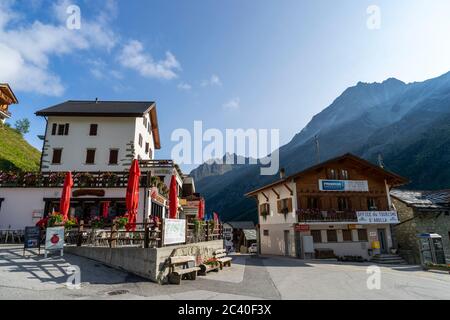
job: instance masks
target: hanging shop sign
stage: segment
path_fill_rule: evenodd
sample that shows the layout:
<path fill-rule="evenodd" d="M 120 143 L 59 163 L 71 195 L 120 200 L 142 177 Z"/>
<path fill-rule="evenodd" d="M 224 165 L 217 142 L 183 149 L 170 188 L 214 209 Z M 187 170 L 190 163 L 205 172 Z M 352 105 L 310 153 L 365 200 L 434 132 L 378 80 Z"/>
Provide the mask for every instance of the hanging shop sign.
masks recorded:
<path fill-rule="evenodd" d="M 377 224 L 381 223 L 394 224 L 399 223 L 398 217 L 396 211 L 356 211 L 356 212 L 358 223 L 365 224 Z"/>
<path fill-rule="evenodd" d="M 90 196 L 104 197 L 105 195 L 105 190 L 97 189 L 79 189 L 72 192 L 73 197 Z"/>
<path fill-rule="evenodd" d="M 368 185 L 368 181 L 364 180 L 325 180 L 319 179 L 319 191 L 340 191 L 344 192 L 345 191 L 368 192 L 369 190 Z"/>

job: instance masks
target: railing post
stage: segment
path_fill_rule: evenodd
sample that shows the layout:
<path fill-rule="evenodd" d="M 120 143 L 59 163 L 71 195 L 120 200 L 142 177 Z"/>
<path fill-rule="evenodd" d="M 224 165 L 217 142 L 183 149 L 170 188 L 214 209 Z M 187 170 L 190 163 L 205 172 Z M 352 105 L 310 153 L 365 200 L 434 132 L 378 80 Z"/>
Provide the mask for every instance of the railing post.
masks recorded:
<path fill-rule="evenodd" d="M 113 223 L 111 227 L 110 244 L 110 248 L 115 248 L 117 245 L 117 227 L 116 223 Z"/>
<path fill-rule="evenodd" d="M 145 229 L 144 238 L 144 248 L 149 248 L 150 235 L 149 224 L 149 218 L 146 218 L 144 221 L 144 231 Z"/>
<path fill-rule="evenodd" d="M 80 220 L 80 222 L 78 226 L 77 240 L 77 244 L 76 244 L 78 247 L 82 246 L 83 231 L 84 227 L 84 220 Z"/>
<path fill-rule="evenodd" d="M 160 240 L 159 247 L 163 247 L 164 245 L 164 235 L 165 223 L 165 219 L 162 219 L 161 224 L 161 229 Z"/>
<path fill-rule="evenodd" d="M 209 229 L 210 225 L 209 227 L 209 221 L 207 221 L 203 223 L 207 224 L 206 225 L 206 237 L 205 241 L 208 242 L 209 240 L 209 236 L 210 232 L 209 232 L 210 230 Z"/>

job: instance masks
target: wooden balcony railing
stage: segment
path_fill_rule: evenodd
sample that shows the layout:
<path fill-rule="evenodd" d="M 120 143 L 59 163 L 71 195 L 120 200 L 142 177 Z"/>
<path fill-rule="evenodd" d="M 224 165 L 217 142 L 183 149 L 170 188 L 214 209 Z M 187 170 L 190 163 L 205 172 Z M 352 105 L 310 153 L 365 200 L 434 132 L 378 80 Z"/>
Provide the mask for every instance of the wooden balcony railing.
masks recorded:
<path fill-rule="evenodd" d="M 139 163 L 140 168 L 146 169 L 147 168 L 175 168 L 177 171 L 180 177 L 183 175 L 181 170 L 177 164 L 172 160 L 140 160 Z"/>
<path fill-rule="evenodd" d="M 300 209 L 302 210 L 297 210 L 297 214 L 298 222 L 357 222 L 357 218 L 356 211 L 350 211 L 352 210 L 344 211 L 324 210 L 304 209 Z"/>

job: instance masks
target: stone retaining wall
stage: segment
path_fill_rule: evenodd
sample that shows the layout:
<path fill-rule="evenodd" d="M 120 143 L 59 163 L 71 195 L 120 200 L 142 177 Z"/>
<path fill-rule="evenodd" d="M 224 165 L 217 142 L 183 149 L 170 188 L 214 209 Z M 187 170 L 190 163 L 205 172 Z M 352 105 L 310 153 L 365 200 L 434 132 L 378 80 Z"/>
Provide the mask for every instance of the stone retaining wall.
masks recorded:
<path fill-rule="evenodd" d="M 159 248 L 143 248 L 123 247 L 119 248 L 97 247 L 83 247 L 69 246 L 65 247 L 65 252 L 98 261 L 112 267 L 129 272 L 161 284 L 165 283 L 167 280 L 168 269 L 167 260 L 170 256 L 195 256 L 198 264 L 205 259 L 212 257 L 214 251 L 223 248 L 223 240 L 216 240 L 212 241 L 171 246 Z"/>

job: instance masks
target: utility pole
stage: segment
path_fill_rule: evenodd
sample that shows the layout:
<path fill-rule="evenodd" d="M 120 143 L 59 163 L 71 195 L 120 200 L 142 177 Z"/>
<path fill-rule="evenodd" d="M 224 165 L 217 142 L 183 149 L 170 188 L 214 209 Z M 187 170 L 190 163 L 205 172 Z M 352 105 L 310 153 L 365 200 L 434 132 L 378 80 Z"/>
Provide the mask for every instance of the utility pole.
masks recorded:
<path fill-rule="evenodd" d="M 319 140 L 317 135 L 314 136 L 315 142 L 315 148 L 316 150 L 317 164 L 321 163 L 320 162 L 320 149 Z"/>

